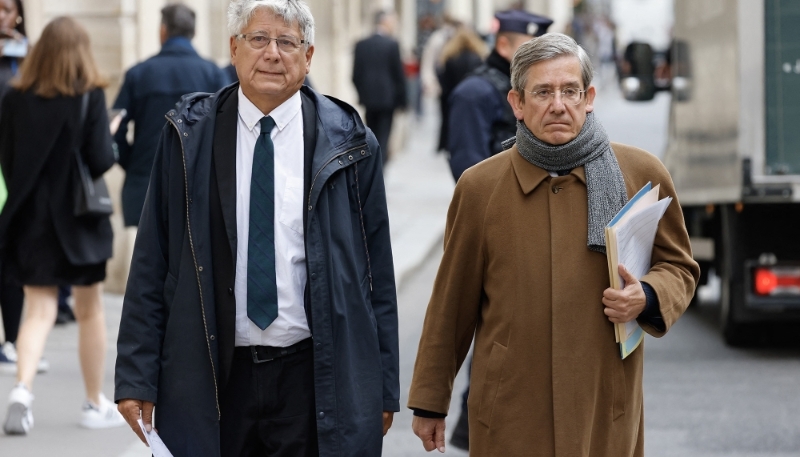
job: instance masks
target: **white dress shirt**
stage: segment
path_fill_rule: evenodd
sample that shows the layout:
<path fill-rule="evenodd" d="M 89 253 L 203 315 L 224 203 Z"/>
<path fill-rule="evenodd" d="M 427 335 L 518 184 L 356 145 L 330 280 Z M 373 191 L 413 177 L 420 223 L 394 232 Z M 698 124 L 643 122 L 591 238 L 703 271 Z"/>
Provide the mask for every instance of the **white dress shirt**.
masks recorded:
<path fill-rule="evenodd" d="M 275 195 L 274 219 L 275 265 L 278 299 L 278 317 L 263 331 L 247 317 L 247 278 L 251 173 L 255 146 L 261 130 L 260 121 L 265 115 L 238 89 L 238 115 L 236 157 L 236 203 L 237 237 L 235 284 L 236 317 L 235 324 L 235 346 L 249 346 L 254 345 L 283 347 L 291 345 L 311 336 L 304 308 L 304 293 L 307 277 L 305 260 L 303 219 L 304 157 L 303 124 L 300 92 L 296 94 L 268 114 L 276 123 L 270 135 L 274 145 L 274 187 Z"/>

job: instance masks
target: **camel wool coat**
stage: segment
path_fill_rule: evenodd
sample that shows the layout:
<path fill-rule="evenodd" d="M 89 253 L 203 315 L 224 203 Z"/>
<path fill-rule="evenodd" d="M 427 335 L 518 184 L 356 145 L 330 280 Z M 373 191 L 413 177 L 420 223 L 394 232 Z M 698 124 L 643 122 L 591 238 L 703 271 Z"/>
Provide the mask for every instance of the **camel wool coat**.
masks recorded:
<path fill-rule="evenodd" d="M 566 175 L 555 177 L 523 159 L 515 146 L 467 170 L 459 180 L 448 213 L 443 256 L 426 315 L 407 406 L 447 414 L 454 378 L 475 337 L 469 401 L 470 449 L 471 456 L 582 457 L 639 457 L 644 455 L 642 371 L 645 344 L 622 361 L 612 324 L 603 314 L 602 293 L 610 285 L 606 255 L 587 249 L 587 193 L 583 166 Z M 699 275 L 674 187 L 667 170 L 655 156 L 634 147 L 611 143 L 631 197 L 649 181 L 660 186 L 660 198 L 670 196 L 674 199 L 660 222 L 653 249 L 651 270 L 643 278 L 656 292 L 667 331 L 681 316 L 693 295 Z M 666 333 L 641 322 L 645 331 L 656 338 Z"/>

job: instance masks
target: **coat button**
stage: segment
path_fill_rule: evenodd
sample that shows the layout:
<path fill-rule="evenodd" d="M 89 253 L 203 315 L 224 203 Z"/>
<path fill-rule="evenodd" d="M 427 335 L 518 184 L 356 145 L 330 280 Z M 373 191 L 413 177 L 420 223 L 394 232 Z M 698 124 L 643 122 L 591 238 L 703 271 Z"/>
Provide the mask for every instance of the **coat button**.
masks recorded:
<path fill-rule="evenodd" d="M 343 161 L 342 160 L 338 160 L 338 163 L 341 165 L 343 165 Z"/>
<path fill-rule="evenodd" d="M 366 154 L 366 151 L 365 150 L 361 150 L 360 152 L 362 156 Z"/>
<path fill-rule="evenodd" d="M 178 123 L 182 123 L 182 119 L 178 119 L 177 122 Z"/>
<path fill-rule="evenodd" d="M 319 416 L 320 419 L 323 419 L 325 417 L 325 413 L 323 412 L 319 412 L 318 416 Z"/>
<path fill-rule="evenodd" d="M 310 204 L 308 207 L 309 212 L 310 211 L 312 210 L 312 206 Z"/>
<path fill-rule="evenodd" d="M 350 155 L 349 154 L 348 159 L 352 161 L 354 159 L 352 155 Z"/>
<path fill-rule="evenodd" d="M 186 132 L 185 132 L 182 134 L 186 137 L 188 137 L 188 133 Z"/>
<path fill-rule="evenodd" d="M 312 273 L 311 275 L 311 279 L 316 279 L 316 275 L 317 277 L 316 273 Z"/>
<path fill-rule="evenodd" d="M 201 273 L 203 271 L 203 267 L 201 265 L 200 267 L 199 265 L 198 269 Z"/>
<path fill-rule="evenodd" d="M 215 340 L 215 336 L 214 335 L 210 335 L 210 337 L 209 337 L 211 341 L 214 341 Z"/>
<path fill-rule="evenodd" d="M 559 193 L 560 190 L 562 190 L 562 187 L 556 186 L 552 186 L 552 192 L 555 194 Z"/>
<path fill-rule="evenodd" d="M 228 288 L 228 294 L 232 296 L 234 293 L 234 289 L 232 288 Z"/>

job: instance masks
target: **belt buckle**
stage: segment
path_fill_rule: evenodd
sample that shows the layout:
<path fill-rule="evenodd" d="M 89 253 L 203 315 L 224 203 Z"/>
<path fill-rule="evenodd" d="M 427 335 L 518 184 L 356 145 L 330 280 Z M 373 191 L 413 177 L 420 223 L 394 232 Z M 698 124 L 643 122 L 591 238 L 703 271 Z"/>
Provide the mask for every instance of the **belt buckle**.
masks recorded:
<path fill-rule="evenodd" d="M 251 356 L 252 354 L 252 359 L 254 364 L 258 364 L 268 362 L 274 360 L 274 357 L 266 359 L 259 359 L 256 348 L 255 346 L 250 346 Z"/>

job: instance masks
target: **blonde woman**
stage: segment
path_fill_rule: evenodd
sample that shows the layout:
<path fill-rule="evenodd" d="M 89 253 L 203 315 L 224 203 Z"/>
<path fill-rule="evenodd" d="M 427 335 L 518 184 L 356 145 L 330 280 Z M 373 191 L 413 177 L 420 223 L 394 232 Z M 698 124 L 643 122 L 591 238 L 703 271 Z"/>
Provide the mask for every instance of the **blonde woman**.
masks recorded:
<path fill-rule="evenodd" d="M 25 435 L 32 429 L 33 380 L 48 336 L 56 317 L 58 286 L 73 285 L 75 314 L 79 324 L 79 353 L 86 397 L 81 412 L 80 424 L 89 428 L 103 428 L 125 424 L 113 403 L 102 395 L 106 341 L 101 284 L 105 277 L 105 265 L 112 252 L 112 231 L 108 216 L 74 216 L 75 148 L 79 148 L 83 159 L 94 177 L 100 176 L 113 165 L 114 160 L 103 88 L 107 84 L 99 74 L 91 53 L 88 33 L 73 18 L 59 17 L 50 22 L 20 68 L 20 75 L 3 101 L 0 122 L 0 160 L 10 195 L 0 217 L 0 245 L 23 286 L 26 310 L 17 341 L 17 382 L 10 395 L 4 430 L 6 434 Z"/>

